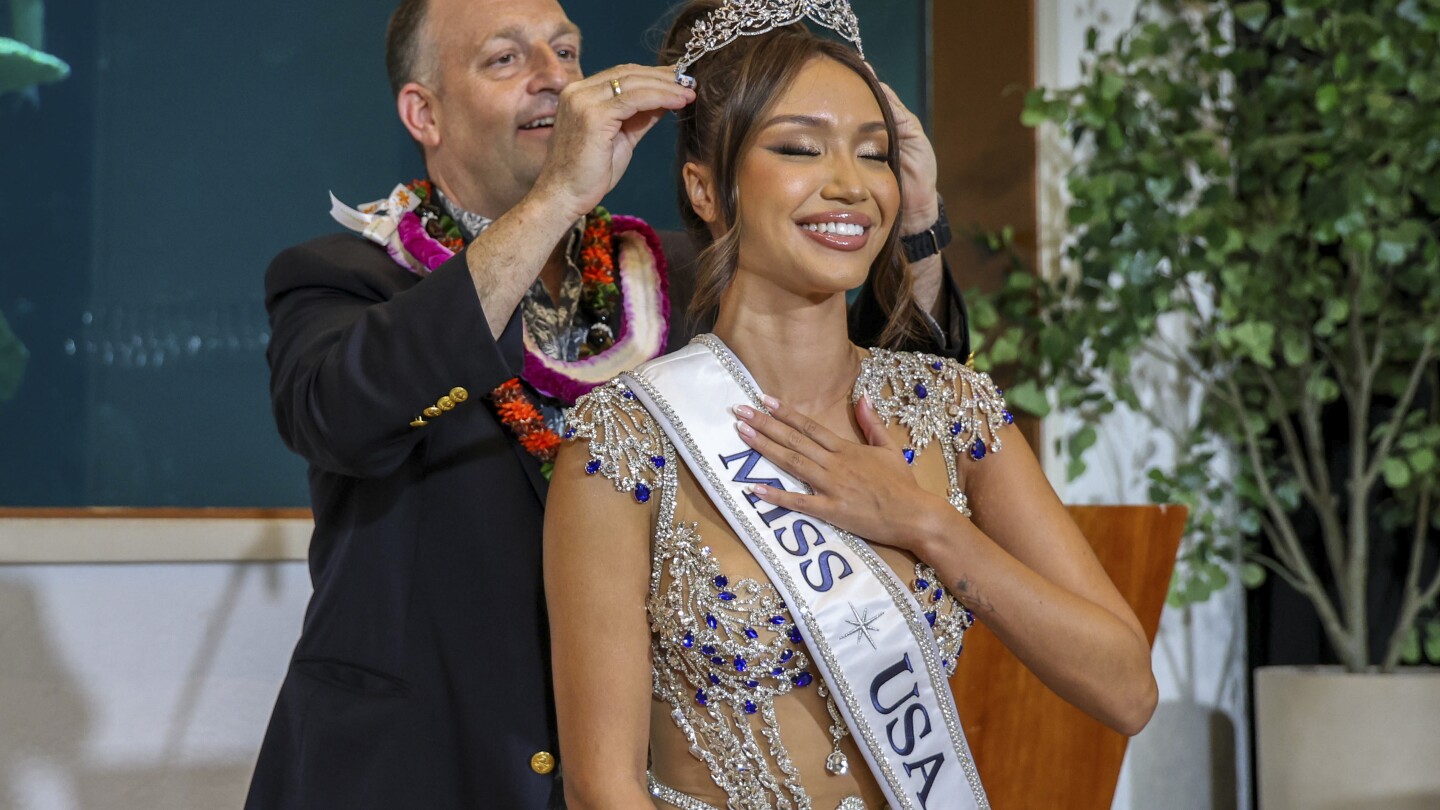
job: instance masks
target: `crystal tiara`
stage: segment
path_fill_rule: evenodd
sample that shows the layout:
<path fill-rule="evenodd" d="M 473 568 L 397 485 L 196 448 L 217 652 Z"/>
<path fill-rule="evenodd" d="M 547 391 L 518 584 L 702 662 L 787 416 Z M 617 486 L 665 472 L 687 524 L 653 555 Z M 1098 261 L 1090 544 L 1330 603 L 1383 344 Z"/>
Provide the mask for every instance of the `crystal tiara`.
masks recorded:
<path fill-rule="evenodd" d="M 831 29 L 853 43 L 862 58 L 864 54 L 858 22 L 848 0 L 727 0 L 695 24 L 685 53 L 676 64 L 676 82 L 691 89 L 696 86 L 696 80 L 685 72 L 700 58 L 733 42 L 741 36 L 755 36 L 795 23 L 807 17 L 820 25 Z"/>

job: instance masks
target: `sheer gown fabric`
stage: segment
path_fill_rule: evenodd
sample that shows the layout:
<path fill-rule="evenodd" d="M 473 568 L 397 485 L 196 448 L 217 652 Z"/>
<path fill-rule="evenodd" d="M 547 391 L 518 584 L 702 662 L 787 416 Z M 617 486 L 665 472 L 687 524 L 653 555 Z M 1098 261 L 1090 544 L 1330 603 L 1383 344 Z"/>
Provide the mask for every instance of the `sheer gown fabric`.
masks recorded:
<path fill-rule="evenodd" d="M 587 473 L 607 477 L 635 506 L 652 510 L 650 591 L 646 606 L 651 630 L 652 698 L 650 750 L 652 791 L 658 808 L 762 810 L 855 810 L 885 807 L 884 798 L 819 677 L 783 600 L 637 399 L 617 379 L 581 398 L 570 413 L 568 436 L 588 445 Z M 874 349 L 863 361 L 852 399 L 867 393 L 897 442 L 914 452 L 914 470 L 919 483 L 968 514 L 963 489 L 963 466 L 1001 448 L 997 430 L 1011 421 L 1001 394 L 986 375 L 937 356 Z M 877 545 L 875 551 L 907 586 L 931 622 L 946 671 L 953 673 L 972 614 L 947 591 L 931 569 L 904 551 Z"/>

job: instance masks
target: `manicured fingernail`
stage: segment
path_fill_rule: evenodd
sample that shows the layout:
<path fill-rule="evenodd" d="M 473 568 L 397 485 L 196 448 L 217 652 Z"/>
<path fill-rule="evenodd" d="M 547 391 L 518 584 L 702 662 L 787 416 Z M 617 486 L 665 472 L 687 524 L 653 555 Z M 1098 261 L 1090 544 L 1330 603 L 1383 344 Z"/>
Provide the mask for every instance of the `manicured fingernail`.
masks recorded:
<path fill-rule="evenodd" d="M 782 405 L 778 400 L 770 396 L 766 395 L 761 398 L 766 407 L 773 410 L 778 408 Z"/>
<path fill-rule="evenodd" d="M 759 497 L 763 498 L 769 495 L 770 491 L 768 486 L 761 484 L 757 484 L 752 487 L 752 493 Z"/>
<path fill-rule="evenodd" d="M 738 421 L 735 426 L 739 433 L 748 438 L 754 438 L 756 434 L 754 429 L 747 424 Z"/>
<path fill-rule="evenodd" d="M 738 405 L 734 407 L 734 412 L 743 419 L 751 419 L 755 417 L 756 413 L 753 408 L 745 405 Z"/>

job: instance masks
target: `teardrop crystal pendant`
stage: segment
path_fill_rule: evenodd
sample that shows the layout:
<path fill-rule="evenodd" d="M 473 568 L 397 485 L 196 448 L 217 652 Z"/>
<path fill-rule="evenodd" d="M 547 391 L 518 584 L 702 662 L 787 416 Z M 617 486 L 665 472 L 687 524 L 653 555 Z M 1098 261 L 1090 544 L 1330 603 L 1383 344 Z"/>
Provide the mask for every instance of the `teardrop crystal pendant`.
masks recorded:
<path fill-rule="evenodd" d="M 848 759 L 844 753 L 838 750 L 834 750 L 829 756 L 826 761 L 826 770 L 833 775 L 842 776 L 847 774 L 849 769 Z"/>

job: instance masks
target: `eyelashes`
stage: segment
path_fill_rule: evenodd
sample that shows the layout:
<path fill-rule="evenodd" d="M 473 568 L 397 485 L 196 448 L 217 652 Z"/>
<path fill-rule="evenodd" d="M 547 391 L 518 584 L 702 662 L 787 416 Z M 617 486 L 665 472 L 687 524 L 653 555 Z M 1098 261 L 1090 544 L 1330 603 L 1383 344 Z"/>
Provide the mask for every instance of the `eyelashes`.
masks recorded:
<path fill-rule="evenodd" d="M 788 144 L 770 148 L 773 153 L 784 156 L 801 157 L 817 157 L 821 154 L 820 150 L 811 147 Z M 888 163 L 888 155 L 883 152 L 876 152 L 857 155 L 862 159 L 884 163 Z"/>

